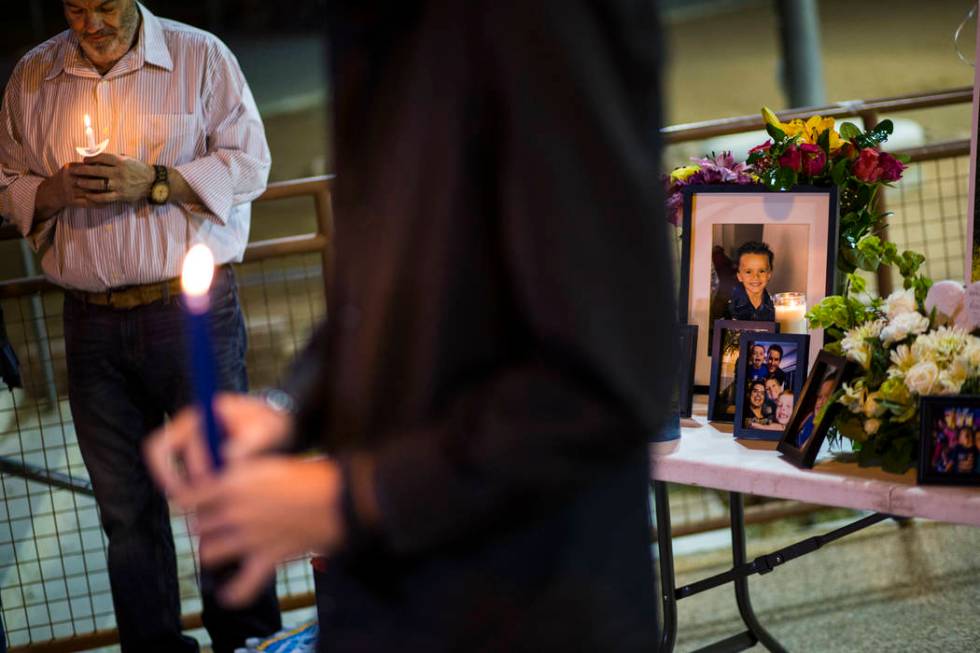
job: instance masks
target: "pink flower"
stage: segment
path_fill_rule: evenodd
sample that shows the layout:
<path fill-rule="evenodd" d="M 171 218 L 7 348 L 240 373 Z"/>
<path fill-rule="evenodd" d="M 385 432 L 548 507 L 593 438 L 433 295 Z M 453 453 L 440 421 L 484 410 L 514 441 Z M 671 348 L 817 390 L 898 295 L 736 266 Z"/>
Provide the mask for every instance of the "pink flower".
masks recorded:
<path fill-rule="evenodd" d="M 904 170 L 907 166 L 890 154 L 882 152 L 879 155 L 878 163 L 881 170 L 881 181 L 888 182 L 896 181 L 900 179 Z"/>
<path fill-rule="evenodd" d="M 801 151 L 797 145 L 793 144 L 788 146 L 779 160 L 779 165 L 784 168 L 789 168 L 797 172 L 801 172 L 802 160 Z"/>
<path fill-rule="evenodd" d="M 807 175 L 813 177 L 822 173 L 827 161 L 826 155 L 822 148 L 816 145 L 804 143 L 800 145 L 802 157 L 802 171 Z"/>
<path fill-rule="evenodd" d="M 858 159 L 854 163 L 852 167 L 852 172 L 857 179 L 863 182 L 872 183 L 879 181 L 882 175 L 883 170 L 879 166 L 879 152 L 872 148 L 864 148 L 860 151 Z"/>

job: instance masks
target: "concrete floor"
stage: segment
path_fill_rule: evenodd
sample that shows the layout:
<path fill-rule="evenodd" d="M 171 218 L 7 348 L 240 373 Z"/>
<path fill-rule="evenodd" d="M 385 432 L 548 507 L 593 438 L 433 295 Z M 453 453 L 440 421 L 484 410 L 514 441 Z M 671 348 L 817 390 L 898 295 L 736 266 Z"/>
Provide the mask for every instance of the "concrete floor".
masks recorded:
<path fill-rule="evenodd" d="M 789 651 L 840 652 L 932 651 L 955 652 L 980 650 L 980 529 L 916 520 L 902 527 L 890 520 L 838 541 L 818 551 L 781 566 L 772 573 L 750 579 L 750 593 L 760 621 Z M 735 607 L 733 591 L 728 585 L 679 601 L 677 652 L 691 651 L 744 630 Z M 730 565 L 730 552 L 716 548 L 677 559 L 678 586 L 724 571 Z M 795 533 L 749 534 L 749 557 L 755 557 L 809 536 L 828 531 L 827 524 L 808 529 L 798 529 Z M 751 651 L 765 651 L 759 644 Z"/>

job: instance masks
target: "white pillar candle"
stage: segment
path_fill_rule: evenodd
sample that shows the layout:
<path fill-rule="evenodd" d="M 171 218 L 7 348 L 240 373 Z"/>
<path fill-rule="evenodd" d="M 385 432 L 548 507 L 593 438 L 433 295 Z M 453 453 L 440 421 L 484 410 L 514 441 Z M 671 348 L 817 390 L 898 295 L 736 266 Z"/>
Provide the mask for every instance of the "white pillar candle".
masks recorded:
<path fill-rule="evenodd" d="M 91 123 L 90 116 L 85 113 L 84 118 L 86 146 L 90 150 L 95 150 L 97 147 L 95 136 Z"/>
<path fill-rule="evenodd" d="M 807 311 L 805 294 L 801 293 L 779 293 L 774 296 L 775 318 L 780 327 L 780 333 L 807 334 L 807 324 L 805 316 Z"/>

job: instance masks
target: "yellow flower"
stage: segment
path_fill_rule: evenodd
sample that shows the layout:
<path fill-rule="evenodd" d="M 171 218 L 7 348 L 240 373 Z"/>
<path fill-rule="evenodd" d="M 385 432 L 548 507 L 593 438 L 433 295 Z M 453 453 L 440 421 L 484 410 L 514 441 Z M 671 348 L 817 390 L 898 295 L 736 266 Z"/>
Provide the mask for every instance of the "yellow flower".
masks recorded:
<path fill-rule="evenodd" d="M 787 123 L 781 122 L 773 111 L 767 107 L 763 107 L 762 114 L 764 121 L 768 124 L 779 129 L 790 138 L 800 137 L 800 141 L 811 144 L 817 144 L 821 133 L 829 129 L 829 145 L 831 153 L 841 147 L 841 142 L 839 134 L 835 129 L 835 120 L 831 118 L 824 118 L 820 116 L 812 116 L 805 121 L 798 119 L 794 119 Z"/>
<path fill-rule="evenodd" d="M 675 183 L 679 181 L 684 181 L 700 170 L 700 167 L 696 165 L 689 165 L 687 166 L 679 167 L 673 170 L 670 174 L 670 179 L 671 183 Z"/>

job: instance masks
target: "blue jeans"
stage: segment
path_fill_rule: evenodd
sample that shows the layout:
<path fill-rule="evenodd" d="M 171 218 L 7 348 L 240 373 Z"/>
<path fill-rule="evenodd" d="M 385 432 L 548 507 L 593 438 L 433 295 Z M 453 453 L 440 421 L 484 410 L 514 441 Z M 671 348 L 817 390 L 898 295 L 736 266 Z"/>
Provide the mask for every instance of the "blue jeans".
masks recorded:
<path fill-rule="evenodd" d="M 193 390 L 187 372 L 189 364 L 184 344 L 184 317 L 179 296 L 128 310 L 94 305 L 65 293 L 64 320 L 70 403 L 79 446 L 91 479 L 108 541 L 108 570 L 122 650 L 127 653 L 198 651 L 197 642 L 181 634 L 175 551 L 167 502 L 149 477 L 140 448 L 146 436 L 192 399 Z M 216 384 L 222 390 L 247 391 L 247 378 L 245 366 L 246 335 L 232 270 L 224 268 L 217 271 L 211 293 L 213 347 L 217 364 Z M 282 628 L 273 582 L 250 607 L 231 611 L 216 604 L 206 572 L 202 571 L 203 620 L 217 653 L 232 653 L 248 637 L 268 635 Z"/>

